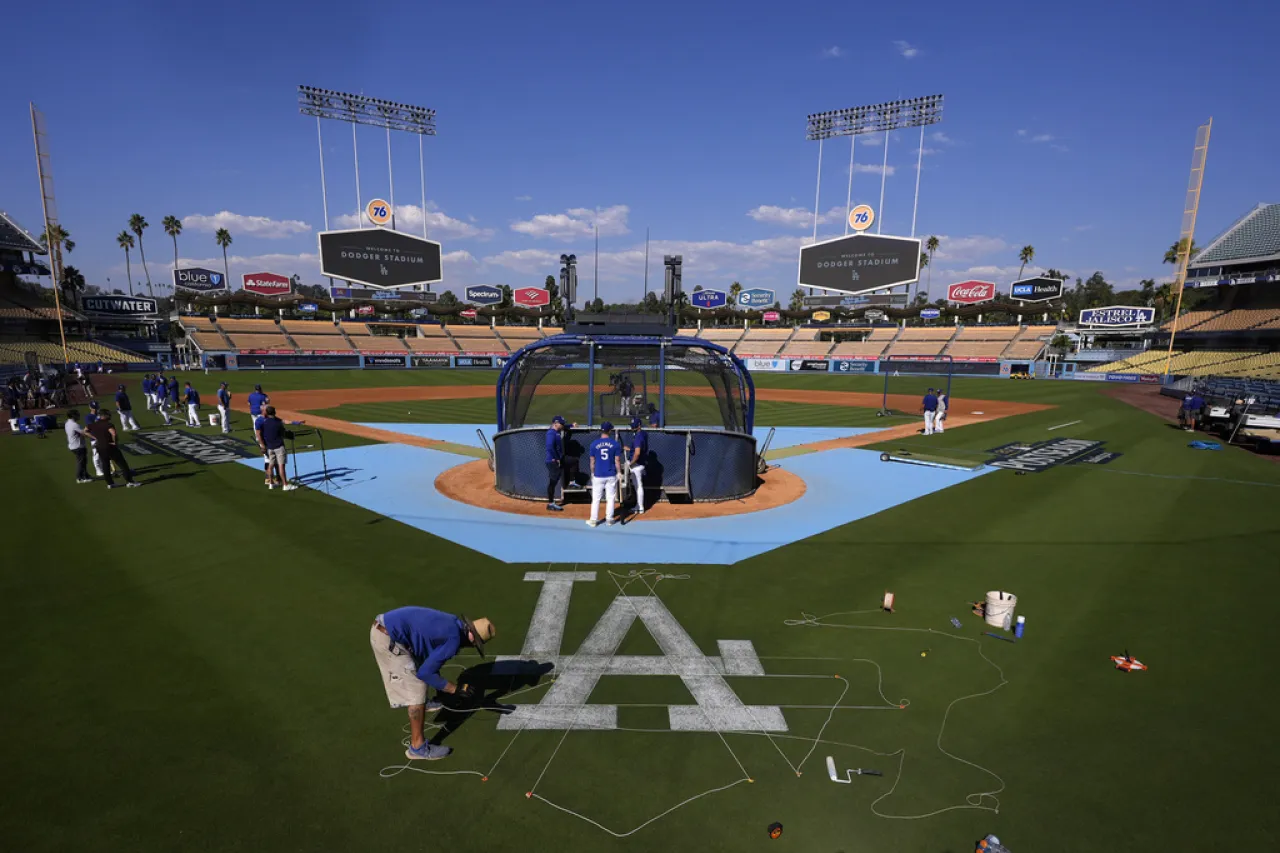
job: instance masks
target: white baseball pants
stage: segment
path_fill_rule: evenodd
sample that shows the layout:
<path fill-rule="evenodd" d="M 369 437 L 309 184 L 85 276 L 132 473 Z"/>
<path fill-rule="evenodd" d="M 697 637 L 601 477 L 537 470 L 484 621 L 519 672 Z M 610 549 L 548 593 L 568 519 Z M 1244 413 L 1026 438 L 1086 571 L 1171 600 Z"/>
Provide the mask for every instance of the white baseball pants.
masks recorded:
<path fill-rule="evenodd" d="M 636 499 L 636 506 L 639 513 L 644 513 L 644 498 L 643 477 L 645 470 L 644 465 L 631 465 L 631 471 L 635 479 Z"/>
<path fill-rule="evenodd" d="M 223 433 L 230 433 L 230 411 L 228 407 L 219 404 L 218 408 L 222 430 Z"/>
<path fill-rule="evenodd" d="M 935 412 L 931 411 L 924 411 L 924 435 L 930 435 L 934 434 Z"/>
<path fill-rule="evenodd" d="M 614 516 L 617 493 L 617 481 L 615 476 L 604 477 L 592 476 L 592 499 L 590 517 L 590 521 L 597 521 L 602 493 L 606 498 L 606 520 L 611 520 Z"/>
<path fill-rule="evenodd" d="M 138 431 L 139 427 L 133 416 L 131 411 L 119 411 L 122 429 Z"/>
<path fill-rule="evenodd" d="M 187 404 L 187 426 L 196 427 L 200 427 L 200 423 L 197 406 L 194 402 Z"/>

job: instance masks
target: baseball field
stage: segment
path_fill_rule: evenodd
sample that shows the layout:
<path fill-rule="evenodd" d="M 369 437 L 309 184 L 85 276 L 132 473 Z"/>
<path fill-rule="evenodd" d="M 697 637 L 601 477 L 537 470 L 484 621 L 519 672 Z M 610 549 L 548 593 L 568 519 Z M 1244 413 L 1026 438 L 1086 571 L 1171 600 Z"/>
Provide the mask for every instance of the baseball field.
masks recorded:
<path fill-rule="evenodd" d="M 434 485 L 443 473 L 486 456 L 474 431 L 495 421 L 492 372 L 428 371 L 190 374 L 207 401 L 224 377 L 235 395 L 234 438 L 249 439 L 245 394 L 259 381 L 298 427 L 298 492 L 267 491 L 255 451 L 218 463 L 180 433 L 216 438 L 216 427 L 164 429 L 157 414 L 136 412 L 144 430 L 126 436 L 142 489 L 77 483 L 63 435 L 0 437 L 5 542 L 0 572 L 1 847 L 6 850 L 644 850 L 963 851 L 992 831 L 1013 851 L 1277 849 L 1280 821 L 1271 803 L 1276 679 L 1280 466 L 1238 449 L 1190 450 L 1190 436 L 1101 383 L 955 379 L 947 433 L 917 436 L 915 417 L 877 418 L 882 377 L 757 375 L 757 434 L 779 428 L 770 461 L 805 487 L 777 508 L 682 521 L 678 505 L 618 528 L 589 530 L 578 519 L 455 507 Z M 374 615 L 410 603 L 491 619 L 498 629 L 485 661 L 464 650 L 444 672 L 484 697 L 428 718 L 449 759 L 405 765 L 405 713 L 388 708 L 366 637 Z M 1059 439 L 1103 442 L 1106 464 L 1060 464 L 1026 475 L 986 466 L 998 448 Z M 1020 641 L 970 612 L 991 589 L 1014 593 L 1027 624 Z M 567 716 L 543 699 L 571 688 L 590 698 Z M 1150 669 L 1125 674 L 1110 659 L 1128 653 Z"/>

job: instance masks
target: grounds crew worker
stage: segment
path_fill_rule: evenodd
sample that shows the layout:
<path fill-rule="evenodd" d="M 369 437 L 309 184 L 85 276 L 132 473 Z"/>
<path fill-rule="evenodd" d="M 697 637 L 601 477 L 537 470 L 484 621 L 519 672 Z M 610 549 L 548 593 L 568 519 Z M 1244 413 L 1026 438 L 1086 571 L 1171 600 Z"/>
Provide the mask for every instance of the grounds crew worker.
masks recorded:
<path fill-rule="evenodd" d="M 407 707 L 411 730 L 406 755 L 409 759 L 437 760 L 448 756 L 453 751 L 450 747 L 427 743 L 424 733 L 425 712 L 439 710 L 442 706 L 438 698 L 440 693 L 470 697 L 473 689 L 469 686 L 460 687 L 440 675 L 440 668 L 464 646 L 471 646 L 484 658 L 484 644 L 496 635 L 495 626 L 486 618 L 471 620 L 425 607 L 407 606 L 388 611 L 376 617 L 370 632 L 371 646 L 382 677 L 387 697 L 392 708 Z M 428 700 L 428 685 L 437 691 L 437 699 Z"/>

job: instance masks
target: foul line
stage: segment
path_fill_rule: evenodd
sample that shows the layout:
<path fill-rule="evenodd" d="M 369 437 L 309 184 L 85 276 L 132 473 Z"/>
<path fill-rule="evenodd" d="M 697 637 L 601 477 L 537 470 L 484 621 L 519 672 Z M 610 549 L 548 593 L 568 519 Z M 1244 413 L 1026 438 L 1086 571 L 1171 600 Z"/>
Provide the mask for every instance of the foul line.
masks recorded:
<path fill-rule="evenodd" d="M 1084 422 L 1081 420 L 1078 420 L 1062 424 L 1061 424 L 1047 428 L 1047 431 L 1051 431 L 1078 424 Z"/>

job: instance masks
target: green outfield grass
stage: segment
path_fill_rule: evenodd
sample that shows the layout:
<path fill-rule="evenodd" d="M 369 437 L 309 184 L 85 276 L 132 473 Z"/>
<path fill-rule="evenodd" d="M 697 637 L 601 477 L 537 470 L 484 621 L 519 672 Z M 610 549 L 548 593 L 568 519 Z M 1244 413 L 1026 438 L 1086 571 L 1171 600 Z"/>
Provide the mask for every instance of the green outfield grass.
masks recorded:
<path fill-rule="evenodd" d="M 366 640 L 373 615 L 409 602 L 491 617 L 500 628 L 492 653 L 518 654 L 539 590 L 522 575 L 548 566 L 507 565 L 314 491 L 266 492 L 257 471 L 238 465 L 202 466 L 174 459 L 139 464 L 146 488 L 114 491 L 72 483 L 73 462 L 61 439 L 0 436 L 6 548 L 0 567 L 0 675 L 4 683 L 0 844 L 11 851 L 266 850 L 342 851 L 392 849 L 633 851 L 654 849 L 964 851 L 981 834 L 995 830 L 1014 851 L 1164 851 L 1208 844 L 1237 851 L 1274 849 L 1280 822 L 1270 804 L 1272 720 L 1279 692 L 1272 671 L 1280 467 L 1239 450 L 1190 451 L 1187 435 L 1082 383 L 956 379 L 954 397 L 1051 403 L 1052 410 L 878 446 L 980 459 L 996 445 L 1059 436 L 1100 439 L 1123 456 L 1106 466 L 1071 466 L 1025 477 L 999 471 L 732 566 L 664 566 L 657 592 L 707 653 L 722 639 L 751 639 L 769 674 L 811 678 L 732 679 L 745 702 L 792 706 L 789 737 L 651 732 L 497 732 L 492 716 L 478 713 L 448 737 L 456 755 L 428 770 L 494 770 L 486 783 L 470 775 L 378 777 L 381 768 L 402 763 L 402 712 L 388 710 Z M 493 371 L 224 373 L 236 393 L 280 390 L 493 383 Z M 620 725 L 632 730 L 666 729 L 664 704 L 691 702 L 678 678 L 603 678 L 591 701 L 620 703 Z M 1000 587 L 1019 594 L 1028 634 L 1018 646 L 982 638 L 1008 683 L 990 696 L 949 704 L 1001 684 L 970 642 L 981 634 L 965 603 Z M 617 591 L 608 573 L 644 568 L 594 565 L 600 580 L 575 587 L 563 646 L 575 650 Z M 997 786 L 985 771 L 946 759 L 936 747 L 944 716 L 943 747 L 1001 776 L 1000 814 L 960 809 L 917 821 L 875 817 L 871 804 L 905 774 L 878 810 L 898 817 L 964 803 L 965 795 Z M 868 410 L 760 403 L 758 421 L 776 425 L 862 426 Z M 686 798 L 750 774 L 755 781 L 700 800 L 621 840 L 524 795 L 544 769 L 537 793 L 615 829 L 629 829 Z M 785 619 L 875 608 L 886 588 L 897 593 L 897 613 L 829 617 L 829 623 L 935 629 L 940 635 L 784 625 Z M 491 422 L 493 401 L 412 402 L 413 421 Z M 882 377 L 760 376 L 757 386 L 878 391 Z M 352 420 L 397 421 L 400 403 L 339 407 L 325 413 Z M 825 756 L 887 774 L 837 786 L 826 779 Z M 844 706 L 910 699 L 908 710 L 829 710 L 848 683 Z M 1152 668 L 1128 677 L 1114 670 L 1108 656 L 1128 650 Z M 654 641 L 635 627 L 621 653 L 656 654 Z M 207 400 L 223 376 L 191 375 Z M 775 819 L 787 827 L 774 843 L 764 830 Z M 794 773 L 819 729 L 825 738 Z"/>

